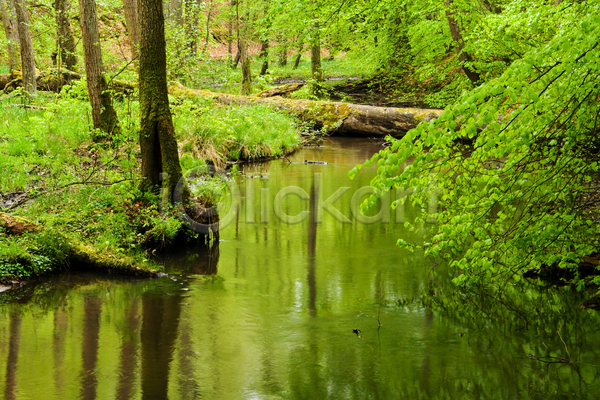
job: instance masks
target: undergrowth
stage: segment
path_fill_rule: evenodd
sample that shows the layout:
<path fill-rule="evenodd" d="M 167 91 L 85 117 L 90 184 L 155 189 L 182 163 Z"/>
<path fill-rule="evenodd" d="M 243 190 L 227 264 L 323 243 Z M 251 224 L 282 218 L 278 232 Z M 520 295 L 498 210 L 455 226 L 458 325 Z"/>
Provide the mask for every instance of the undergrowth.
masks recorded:
<path fill-rule="evenodd" d="M 101 258 L 118 260 L 131 259 L 137 264 L 157 268 L 152 253 L 175 242 L 180 243 L 182 231 L 186 239 L 197 239 L 196 233 L 182 229 L 177 211 L 162 208 L 158 196 L 144 195 L 137 190 L 140 164 L 138 129 L 138 102 L 127 98 L 116 102 L 123 132 L 110 143 L 98 144 L 91 142 L 91 115 L 84 82 L 76 82 L 58 95 L 40 92 L 35 102 L 26 109 L 18 93 L 0 96 L 0 211 L 21 216 L 43 227 L 42 233 L 32 232 L 19 235 L 10 235 L 0 229 L 0 282 L 28 279 L 68 267 L 69 247 L 63 243 L 79 243 L 92 246 Z M 174 122 L 178 135 L 184 171 L 214 160 L 224 161 L 274 156 L 294 150 L 300 142 L 294 121 L 288 116 L 263 107 L 219 107 L 210 103 L 196 104 L 185 102 L 174 106 Z M 197 151 L 203 146 L 214 153 Z"/>

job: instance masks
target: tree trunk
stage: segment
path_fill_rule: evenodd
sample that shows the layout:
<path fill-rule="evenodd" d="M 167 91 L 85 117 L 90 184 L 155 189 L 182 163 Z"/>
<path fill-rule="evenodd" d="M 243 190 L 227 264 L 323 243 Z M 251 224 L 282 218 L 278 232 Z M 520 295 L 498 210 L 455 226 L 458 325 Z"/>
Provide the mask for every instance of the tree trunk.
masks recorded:
<path fill-rule="evenodd" d="M 251 94 L 252 90 L 252 79 L 250 65 L 250 61 L 248 57 L 247 51 L 246 34 L 246 26 L 244 18 L 240 19 L 239 14 L 239 3 L 236 6 L 236 11 L 238 23 L 237 25 L 238 35 L 238 53 L 240 57 L 242 72 L 242 88 L 241 92 L 243 95 L 247 95 Z M 240 23 L 244 27 L 240 30 Z M 248 16 L 247 14 L 246 20 Z"/>
<path fill-rule="evenodd" d="M 16 16 L 13 0 L 0 0 L 0 12 L 7 40 L 7 56 L 9 64 L 9 69 L 12 74 L 12 70 L 20 70 L 19 53 L 19 39 Z"/>
<path fill-rule="evenodd" d="M 169 20 L 177 25 L 181 26 L 183 23 L 183 1 L 181 0 L 171 0 L 169 10 Z"/>
<path fill-rule="evenodd" d="M 297 69 L 299 66 L 300 61 L 301 59 L 303 48 L 303 46 L 301 46 L 296 57 L 294 62 L 293 69 Z"/>
<path fill-rule="evenodd" d="M 314 31 L 314 35 L 312 40 L 311 51 L 311 69 L 312 81 L 310 85 L 310 91 L 312 95 L 317 96 L 321 96 L 323 77 L 321 62 L 321 49 L 320 42 L 319 25 L 317 24 L 313 27 Z"/>
<path fill-rule="evenodd" d="M 232 56 L 233 30 L 233 21 L 234 17 L 233 8 L 235 4 L 234 0 L 230 1 L 230 6 L 228 18 L 228 62 L 231 66 L 232 62 Z"/>
<path fill-rule="evenodd" d="M 70 12 L 70 4 L 68 0 L 54 0 L 55 18 L 57 26 L 58 48 L 57 54 L 60 55 L 61 62 L 59 65 L 59 69 L 63 64 L 68 70 L 75 71 L 77 62 L 76 45 L 73 28 L 71 24 L 69 10 Z"/>
<path fill-rule="evenodd" d="M 265 40 L 261 42 L 261 49 L 259 54 L 259 58 L 263 58 L 265 59 L 263 62 L 260 73 L 260 76 L 264 76 L 266 73 L 268 69 L 269 64 L 268 61 L 268 57 L 269 41 Z"/>
<path fill-rule="evenodd" d="M 93 137 L 94 141 L 102 140 L 104 135 L 112 136 L 120 133 L 120 129 L 118 117 L 112 103 L 112 97 L 108 89 L 108 84 L 103 74 L 104 70 L 102 58 L 96 10 L 95 0 L 79 0 L 80 14 L 80 21 L 83 40 L 85 66 L 88 92 L 92 108 L 92 116 L 94 128 L 101 131 L 101 136 L 94 132 Z"/>
<path fill-rule="evenodd" d="M 237 67 L 239 63 L 241 55 L 239 48 L 239 37 L 238 39 L 238 52 L 237 52 L 234 60 L 232 65 L 232 69 L 237 69 Z"/>
<path fill-rule="evenodd" d="M 140 39 L 139 26 L 139 21 L 137 4 L 137 0 L 123 0 L 123 5 L 125 18 L 127 26 L 128 38 L 129 45 L 132 59 L 138 59 L 139 55 L 139 43 Z"/>
<path fill-rule="evenodd" d="M 168 199 L 172 203 L 172 195 L 176 186 L 182 175 L 174 129 L 168 101 L 166 66 L 166 46 L 164 32 L 164 19 L 161 0 L 138 0 L 138 8 L 140 12 L 140 26 L 141 30 L 140 51 L 140 76 L 139 81 L 140 103 L 140 142 L 142 162 L 140 190 L 147 192 L 154 191 L 158 188 L 162 173 L 163 187 L 169 195 Z"/>
<path fill-rule="evenodd" d="M 20 52 L 23 78 L 23 85 L 25 90 L 30 96 L 35 97 L 37 91 L 36 78 L 35 63 L 33 49 L 29 27 L 29 19 L 26 11 L 24 0 L 15 0 L 14 2 L 20 42 Z"/>
<path fill-rule="evenodd" d="M 207 15 L 206 28 L 206 32 L 205 41 L 203 49 L 203 53 L 205 53 L 206 52 L 209 41 L 210 31 L 210 24 L 212 11 L 213 5 L 213 1 L 211 0 L 210 1 Z"/>
<path fill-rule="evenodd" d="M 453 2 L 452 0 L 446 0 L 445 4 L 447 8 L 446 13 L 452 37 L 456 45 L 456 52 L 459 56 L 459 60 L 463 70 L 474 86 L 478 85 L 481 79 L 478 73 L 470 66 L 464 63 L 470 64 L 472 60 L 471 56 L 466 52 L 463 51 L 464 47 L 464 41 L 461 34 L 459 25 L 454 18 L 454 13 L 450 9 Z"/>
<path fill-rule="evenodd" d="M 279 40 L 281 48 L 279 58 L 279 66 L 283 67 L 287 65 L 287 57 L 288 43 L 287 39 L 282 36 L 284 35 L 279 35 Z"/>
<path fill-rule="evenodd" d="M 186 0 L 186 19 L 186 35 L 188 43 L 189 51 L 189 58 L 195 59 L 197 55 L 198 39 L 199 9 L 198 4 L 198 0 Z"/>

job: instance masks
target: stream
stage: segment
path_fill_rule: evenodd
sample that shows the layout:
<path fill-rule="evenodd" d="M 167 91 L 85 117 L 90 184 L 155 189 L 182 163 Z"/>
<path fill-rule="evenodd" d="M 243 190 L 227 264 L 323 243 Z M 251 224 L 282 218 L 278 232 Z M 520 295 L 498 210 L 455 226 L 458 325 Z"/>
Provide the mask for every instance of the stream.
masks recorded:
<path fill-rule="evenodd" d="M 243 167 L 235 181 L 240 200 L 231 204 L 217 245 L 185 249 L 161 258 L 166 275 L 150 279 L 72 272 L 28 284 L 17 294 L 4 291 L 0 308 L 0 399 L 269 399 L 442 399 L 597 398 L 600 393 L 600 325 L 597 313 L 578 309 L 578 299 L 546 322 L 515 330 L 479 314 L 477 324 L 426 308 L 418 302 L 404 304 L 427 290 L 433 264 L 418 252 L 408 253 L 395 246 L 397 239 L 422 243 L 421 233 L 410 232 L 403 224 L 420 214 L 408 204 L 392 211 L 386 199 L 380 201 L 381 208 L 360 216 L 357 208 L 377 167 L 363 168 L 352 182 L 346 177 L 349 170 L 382 148 L 380 142 L 365 139 L 329 138 L 319 147 L 307 147 L 287 158 Z M 320 165 L 303 161 L 326 161 Z"/>

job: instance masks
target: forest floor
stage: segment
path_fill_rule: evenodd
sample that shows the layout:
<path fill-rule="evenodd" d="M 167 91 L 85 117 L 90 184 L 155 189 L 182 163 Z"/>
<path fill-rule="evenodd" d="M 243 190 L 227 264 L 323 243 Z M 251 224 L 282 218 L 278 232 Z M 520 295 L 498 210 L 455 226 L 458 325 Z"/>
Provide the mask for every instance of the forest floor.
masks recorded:
<path fill-rule="evenodd" d="M 18 94 L 0 95 L 0 210 L 6 218 L 0 225 L 0 283 L 17 283 L 83 263 L 101 269 L 141 274 L 155 274 L 160 268 L 153 256 L 174 242 L 206 240 L 203 236 L 183 228 L 176 210 L 161 207 L 159 196 L 142 194 L 137 189 L 140 161 L 138 136 L 138 101 L 133 97 L 116 101 L 123 133 L 109 142 L 97 144 L 91 141 L 91 116 L 84 83 L 78 81 L 59 95 L 41 92 L 33 104 L 27 104 Z M 223 106 L 207 101 L 171 98 L 173 118 L 180 150 L 180 160 L 184 173 L 211 164 L 221 167 L 234 166 L 229 172 L 236 173 L 236 162 L 285 156 L 301 146 L 302 140 L 296 119 L 265 107 Z M 192 193 L 207 207 L 216 201 L 225 186 L 226 174 L 192 186 Z M 16 232 L 11 229 L 11 218 L 18 215 L 31 228 Z"/>

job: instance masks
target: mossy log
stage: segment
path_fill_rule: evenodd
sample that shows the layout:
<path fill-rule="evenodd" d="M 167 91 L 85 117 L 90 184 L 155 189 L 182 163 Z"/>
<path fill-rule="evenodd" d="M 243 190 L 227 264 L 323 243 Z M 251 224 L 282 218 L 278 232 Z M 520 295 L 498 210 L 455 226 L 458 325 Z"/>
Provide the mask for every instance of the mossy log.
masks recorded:
<path fill-rule="evenodd" d="M 52 69 L 39 73 L 36 78 L 37 82 L 37 90 L 43 90 L 57 92 L 65 85 L 69 85 L 71 82 L 83 79 L 85 75 L 64 69 Z M 0 74 L 0 89 L 6 92 L 12 91 L 18 87 L 22 87 L 22 75 L 20 71 L 15 70 L 10 74 Z M 126 94 L 133 92 L 136 86 L 132 83 L 116 80 L 112 80 L 109 85 L 110 89 L 117 93 Z"/>
<path fill-rule="evenodd" d="M 156 275 L 159 271 L 146 265 L 137 263 L 129 257 L 119 254 L 112 254 L 108 252 L 102 251 L 91 246 L 69 238 L 65 236 L 64 238 L 69 250 L 68 255 L 64 266 L 78 268 L 87 268 L 118 273 L 148 276 Z M 45 227 L 21 217 L 11 215 L 6 213 L 0 212 L 0 234 L 15 235 L 19 235 L 27 233 L 37 233 L 41 234 L 45 232 Z"/>
<path fill-rule="evenodd" d="M 300 99 L 288 99 L 278 96 L 265 98 L 254 96 L 244 96 L 216 93 L 205 90 L 193 90 L 176 83 L 169 86 L 169 93 L 174 96 L 186 98 L 201 97 L 208 97 L 221 104 L 239 104 L 243 105 L 264 104 L 282 110 L 332 134 L 342 136 L 375 137 L 383 138 L 390 135 L 394 137 L 401 137 L 409 130 L 415 128 L 420 122 L 427 122 L 440 116 L 443 110 L 433 109 L 378 107 L 337 102 L 315 101 Z"/>

